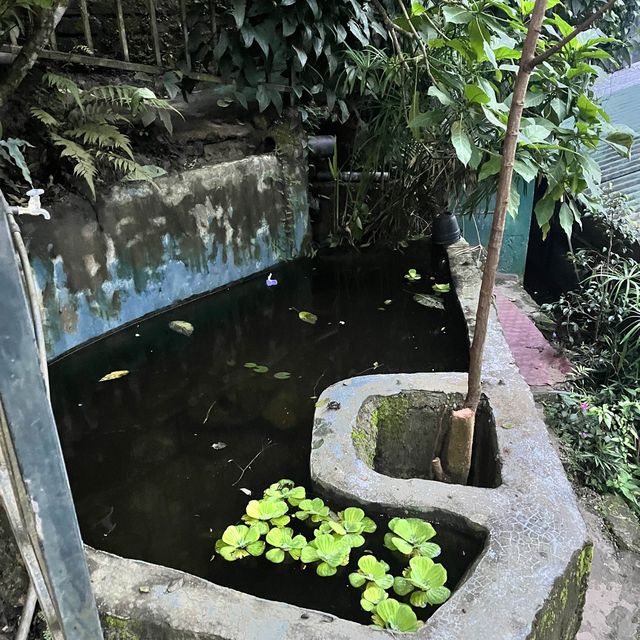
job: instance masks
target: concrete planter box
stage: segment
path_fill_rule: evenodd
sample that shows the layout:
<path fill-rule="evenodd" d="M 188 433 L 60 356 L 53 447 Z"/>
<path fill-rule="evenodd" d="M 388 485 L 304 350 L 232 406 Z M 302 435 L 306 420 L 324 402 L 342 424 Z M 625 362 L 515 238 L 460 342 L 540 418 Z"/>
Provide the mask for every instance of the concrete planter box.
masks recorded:
<path fill-rule="evenodd" d="M 408 514 L 444 523 L 481 539 L 485 548 L 450 598 L 413 637 L 417 640 L 570 640 L 579 627 L 590 564 L 591 547 L 569 483 L 536 410 L 530 390 L 517 371 L 494 313 L 490 322 L 483 382 L 484 398 L 478 423 L 472 486 L 443 484 L 430 479 L 429 462 L 443 435 L 437 427 L 451 404 L 460 400 L 466 389 L 466 374 L 452 373 L 369 376 L 343 381 L 325 390 L 316 412 L 310 465 L 315 488 L 327 496 L 396 515 Z M 386 637 L 385 633 L 323 613 L 247 595 L 171 569 L 125 559 L 88 549 L 92 579 L 108 638 L 123 640 L 206 639 L 251 640 L 255 639 L 364 640 Z M 463 242 L 450 249 L 451 273 L 472 333 L 480 277 Z"/>

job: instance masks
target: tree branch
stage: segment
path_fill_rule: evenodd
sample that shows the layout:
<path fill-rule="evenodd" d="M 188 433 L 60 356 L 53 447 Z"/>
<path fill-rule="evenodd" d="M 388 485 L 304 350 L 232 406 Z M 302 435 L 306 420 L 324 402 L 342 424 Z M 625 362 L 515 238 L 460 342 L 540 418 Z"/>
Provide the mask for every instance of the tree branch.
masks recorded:
<path fill-rule="evenodd" d="M 530 63 L 531 69 L 537 66 L 559 51 L 579 34 L 589 28 L 595 21 L 612 8 L 617 0 L 608 0 L 608 2 L 600 7 L 597 11 L 578 26 L 573 31 L 547 50 L 532 59 Z"/>
<path fill-rule="evenodd" d="M 2 79 L 0 86 L 0 113 L 5 109 L 8 101 L 37 60 L 40 49 L 46 46 L 55 27 L 64 13 L 68 0 L 61 0 L 48 9 L 44 9 L 37 13 L 35 28 L 25 43 Z"/>

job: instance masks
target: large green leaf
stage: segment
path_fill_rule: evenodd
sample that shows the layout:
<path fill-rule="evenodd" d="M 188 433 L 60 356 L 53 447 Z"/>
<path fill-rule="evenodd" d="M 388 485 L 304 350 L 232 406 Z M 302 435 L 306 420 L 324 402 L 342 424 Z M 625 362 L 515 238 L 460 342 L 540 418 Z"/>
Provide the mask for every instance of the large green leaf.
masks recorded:
<path fill-rule="evenodd" d="M 573 212 L 571 210 L 569 206 L 566 202 L 563 202 L 560 208 L 559 215 L 559 219 L 560 225 L 569 239 L 571 238 L 574 220 Z"/>
<path fill-rule="evenodd" d="M 246 8 L 247 0 L 231 0 L 231 9 L 230 11 L 234 18 L 236 23 L 237 28 L 240 29 L 243 25 L 245 20 Z"/>
<path fill-rule="evenodd" d="M 478 180 L 481 181 L 491 176 L 499 173 L 501 169 L 502 157 L 500 156 L 493 156 L 483 164 L 479 172 L 478 176 Z"/>
<path fill-rule="evenodd" d="M 463 125 L 459 120 L 453 123 L 451 130 L 451 141 L 454 147 L 457 156 L 461 163 L 466 166 L 470 161 L 472 154 L 472 145 Z"/>
<path fill-rule="evenodd" d="M 442 12 L 446 21 L 453 24 L 468 24 L 473 17 L 473 13 L 461 7 L 446 5 L 442 7 Z"/>

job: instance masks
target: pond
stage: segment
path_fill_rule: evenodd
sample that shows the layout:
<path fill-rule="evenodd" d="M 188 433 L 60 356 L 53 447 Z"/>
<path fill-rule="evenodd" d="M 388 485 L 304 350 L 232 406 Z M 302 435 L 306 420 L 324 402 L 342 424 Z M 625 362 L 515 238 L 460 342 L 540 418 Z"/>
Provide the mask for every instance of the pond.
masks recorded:
<path fill-rule="evenodd" d="M 237 523 L 250 497 L 260 498 L 264 489 L 281 478 L 290 478 L 310 489 L 309 458 L 314 405 L 323 389 L 342 378 L 373 373 L 464 371 L 468 365 L 467 327 L 453 291 L 440 295 L 445 309 L 428 308 L 414 300 L 415 293 L 432 294 L 432 285 L 450 282 L 444 251 L 417 242 L 401 252 L 375 249 L 358 253 L 334 252 L 285 263 L 272 271 L 278 286 L 266 287 L 265 273 L 135 324 L 60 359 L 51 365 L 52 398 L 84 541 L 106 551 L 179 569 L 259 596 L 291 602 L 359 620 L 356 589 L 339 599 L 327 585 L 337 581 L 347 585 L 346 576 L 322 580 L 306 571 L 271 565 L 261 557 L 258 567 L 212 560 L 214 542 L 228 524 Z M 479 541 L 441 526 L 436 540 L 443 548 L 443 559 L 450 572 L 449 586 L 454 586 L 481 548 Z M 170 329 L 170 321 L 188 321 L 195 329 L 190 337 Z M 114 370 L 128 370 L 126 377 L 104 382 L 98 380 Z M 318 316 L 315 325 L 300 319 L 301 310 Z M 422 278 L 411 283 L 404 275 L 415 268 Z M 286 583 L 278 578 L 286 570 L 295 577 Z"/>

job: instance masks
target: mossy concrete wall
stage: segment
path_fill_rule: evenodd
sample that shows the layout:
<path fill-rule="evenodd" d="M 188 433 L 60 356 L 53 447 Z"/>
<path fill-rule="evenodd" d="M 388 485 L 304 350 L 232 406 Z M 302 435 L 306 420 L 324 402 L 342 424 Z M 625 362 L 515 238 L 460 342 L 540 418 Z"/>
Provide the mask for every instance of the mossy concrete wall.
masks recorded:
<path fill-rule="evenodd" d="M 202 167 L 163 177 L 152 183 L 121 183 L 100 196 L 95 203 L 71 194 L 51 208 L 52 220 L 32 219 L 24 221 L 24 233 L 44 307 L 44 324 L 49 356 L 53 357 L 143 316 L 269 268 L 280 261 L 296 257 L 303 251 L 308 232 L 308 215 L 306 191 L 306 170 L 301 153 L 252 156 L 238 161 Z"/>

